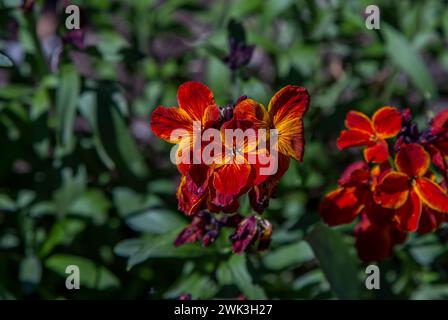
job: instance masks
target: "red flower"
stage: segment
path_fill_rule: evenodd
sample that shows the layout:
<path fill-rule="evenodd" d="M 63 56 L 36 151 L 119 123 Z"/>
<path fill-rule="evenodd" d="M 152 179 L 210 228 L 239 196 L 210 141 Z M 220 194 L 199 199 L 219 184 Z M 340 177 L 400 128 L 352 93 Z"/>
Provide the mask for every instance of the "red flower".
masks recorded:
<path fill-rule="evenodd" d="M 437 184 L 425 176 L 428 171 L 430 163 L 430 156 L 421 145 L 413 143 L 407 145 L 403 145 L 395 158 L 395 165 L 398 171 L 392 171 L 383 176 L 379 184 L 374 195 L 376 203 L 386 208 L 397 209 L 397 219 L 402 230 L 411 232 L 416 231 L 418 227 L 423 205 L 427 206 L 431 209 L 440 212 L 448 213 L 448 194 Z"/>
<path fill-rule="evenodd" d="M 375 112 L 371 120 L 363 113 L 355 111 L 350 111 L 346 116 L 345 125 L 348 130 L 342 131 L 337 141 L 338 148 L 341 150 L 351 147 L 360 146 L 366 146 L 364 153 L 365 160 L 368 162 L 380 163 L 386 161 L 389 155 L 388 146 L 385 140 L 396 136 L 401 129 L 402 119 L 401 113 L 395 107 L 384 107 Z"/>

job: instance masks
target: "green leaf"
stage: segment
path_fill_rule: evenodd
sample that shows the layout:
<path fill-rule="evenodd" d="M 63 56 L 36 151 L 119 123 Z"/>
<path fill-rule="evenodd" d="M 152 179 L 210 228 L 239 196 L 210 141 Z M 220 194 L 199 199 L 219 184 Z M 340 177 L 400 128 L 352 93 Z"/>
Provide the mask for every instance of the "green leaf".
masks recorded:
<path fill-rule="evenodd" d="M 158 236 L 148 236 L 137 239 L 129 239 L 119 242 L 114 250 L 117 255 L 128 258 L 128 269 L 149 259 L 156 258 L 188 258 L 188 259 L 204 255 L 209 254 L 211 249 L 209 248 L 203 248 L 195 244 L 185 244 L 176 248 L 173 243 L 175 239 L 180 231 L 180 229 Z"/>
<path fill-rule="evenodd" d="M 56 115 L 57 121 L 56 125 L 58 133 L 59 146 L 58 151 L 61 156 L 71 152 L 74 146 L 74 125 L 76 113 L 76 109 L 80 88 L 80 78 L 74 66 L 66 65 L 61 68 L 60 75 L 60 84 L 57 90 L 56 97 Z"/>
<path fill-rule="evenodd" d="M 0 67 L 11 67 L 13 66 L 13 62 L 10 59 L 10 58 L 5 55 L 1 53 L 0 54 Z"/>
<path fill-rule="evenodd" d="M 417 88 L 428 98 L 435 99 L 437 94 L 434 82 L 424 62 L 413 46 L 408 41 L 402 34 L 388 25 L 384 25 L 383 29 L 386 42 L 386 48 L 389 55 L 392 60 L 402 71 L 406 73 Z"/>
<path fill-rule="evenodd" d="M 164 294 L 164 298 L 170 299 L 174 299 L 178 297 L 182 294 L 187 293 L 191 294 L 192 299 L 207 299 L 211 298 L 215 295 L 218 290 L 216 283 L 207 276 L 202 275 L 195 273 L 180 277 L 180 281 L 178 281 Z"/>
<path fill-rule="evenodd" d="M 13 211 L 16 209 L 16 205 L 14 201 L 8 195 L 4 194 L 0 194 L 0 209 L 9 211 Z"/>
<path fill-rule="evenodd" d="M 120 287 L 120 280 L 110 271 L 104 267 L 99 265 L 92 261 L 82 257 L 71 255 L 56 254 L 49 257 L 45 262 L 45 266 L 62 277 L 66 278 L 69 275 L 65 273 L 67 266 L 71 265 L 75 265 L 79 268 L 80 274 L 80 281 L 81 287 L 84 286 L 90 289 L 105 290 Z"/>
<path fill-rule="evenodd" d="M 73 240 L 79 233 L 85 229 L 85 222 L 79 220 L 73 219 L 64 219 L 54 224 L 40 250 L 39 255 L 41 257 L 47 256 L 56 246 L 61 245 L 70 245 Z"/>
<path fill-rule="evenodd" d="M 124 119 L 122 114 L 112 97 L 111 93 L 114 89 L 113 87 L 104 85 L 100 90 L 98 94 L 97 111 L 96 120 L 100 138 L 107 153 L 114 162 L 123 172 L 125 176 L 132 175 L 139 178 L 145 178 L 148 174 L 149 170 L 145 163 L 144 158 L 137 146 Z"/>
<path fill-rule="evenodd" d="M 300 241 L 289 245 L 283 246 L 278 249 L 274 251 L 270 252 L 263 257 L 263 262 L 266 267 L 273 270 L 280 270 L 290 266 L 296 266 L 303 263 L 308 261 L 314 258 L 314 254 L 308 244 L 304 241 Z"/>
<path fill-rule="evenodd" d="M 38 285 L 41 280 L 42 274 L 42 268 L 41 264 L 39 260 L 36 256 L 32 255 L 27 255 L 21 262 L 19 272 L 19 278 L 21 282 L 24 287 L 25 291 L 29 292 L 33 291 L 34 287 Z"/>
<path fill-rule="evenodd" d="M 266 295 L 263 289 L 259 285 L 254 284 L 251 276 L 247 268 L 246 256 L 244 255 L 234 255 L 228 260 L 227 266 L 232 274 L 233 282 L 243 293 L 248 299 L 252 299 L 256 300 L 267 299 Z"/>
<path fill-rule="evenodd" d="M 170 231 L 174 229 L 178 229 L 186 225 L 184 221 L 178 214 L 165 209 L 148 209 L 143 212 L 133 216 L 127 219 L 126 222 L 133 230 L 140 232 L 146 232 L 154 234 L 163 234 Z"/>
<path fill-rule="evenodd" d="M 317 225 L 309 235 L 307 240 L 313 250 L 316 257 L 332 289 L 338 298 L 343 299 L 360 299 L 359 289 L 360 281 L 358 278 L 358 262 L 355 256 L 350 252 L 348 247 L 344 242 L 342 235 L 331 229 L 322 225 Z"/>

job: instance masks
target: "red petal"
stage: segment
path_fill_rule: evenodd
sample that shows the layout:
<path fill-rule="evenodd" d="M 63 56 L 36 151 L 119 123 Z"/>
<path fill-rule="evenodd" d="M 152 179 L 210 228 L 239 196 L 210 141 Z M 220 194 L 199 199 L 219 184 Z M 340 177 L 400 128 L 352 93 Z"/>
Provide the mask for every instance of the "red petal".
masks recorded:
<path fill-rule="evenodd" d="M 307 110 L 309 106 L 310 97 L 308 92 L 305 88 L 298 86 L 291 85 L 287 85 L 276 93 L 272 98 L 269 103 L 268 108 L 269 113 L 272 119 L 276 115 L 279 109 L 287 109 L 283 112 L 294 112 L 297 116 L 302 117 Z"/>
<path fill-rule="evenodd" d="M 415 191 L 423 202 L 429 207 L 434 210 L 446 213 L 448 214 L 448 196 L 447 192 L 442 189 L 443 188 L 427 178 L 424 177 L 416 179 L 414 187 Z"/>
<path fill-rule="evenodd" d="M 369 147 L 367 147 L 364 151 L 364 157 L 367 162 L 372 163 L 381 163 L 387 161 L 387 160 L 389 156 L 388 146 L 385 140 L 378 138 L 377 142 L 373 145 Z"/>
<path fill-rule="evenodd" d="M 359 199 L 356 193 L 356 188 L 339 188 L 327 194 L 320 204 L 319 209 L 319 213 L 324 222 L 331 226 L 348 223 L 354 220 L 357 215 L 359 214 L 363 207 L 363 201 Z"/>
<path fill-rule="evenodd" d="M 198 82 L 191 81 L 181 84 L 183 85 L 179 86 L 177 95 L 179 107 L 185 111 L 190 115 L 192 119 L 198 121 L 202 121 L 207 107 L 212 106 L 217 107 L 214 100 L 213 95 L 209 88 L 203 84 Z"/>
<path fill-rule="evenodd" d="M 432 120 L 431 123 L 431 130 L 433 134 L 438 134 L 443 131 L 448 130 L 448 109 L 445 109 L 437 114 Z"/>
<path fill-rule="evenodd" d="M 203 204 L 205 199 L 207 189 L 198 189 L 194 184 L 191 179 L 184 176 L 181 181 L 179 185 L 177 193 L 178 203 L 178 208 L 187 215 L 191 215 L 197 213 L 203 208 Z"/>
<path fill-rule="evenodd" d="M 345 126 L 349 129 L 355 129 L 361 131 L 367 132 L 371 135 L 375 135 L 375 133 L 371 120 L 363 113 L 356 111 L 351 111 L 346 115 Z"/>
<path fill-rule="evenodd" d="M 340 135 L 337 140 L 337 145 L 340 150 L 342 150 L 351 147 L 372 145 L 373 143 L 371 140 L 371 136 L 370 134 L 363 131 L 357 130 L 344 130 L 342 131 L 341 131 Z"/>
<path fill-rule="evenodd" d="M 278 170 L 274 175 L 270 176 L 261 183 L 258 183 L 259 179 L 257 178 L 255 179 L 254 184 L 255 186 L 251 189 L 249 193 L 249 197 L 252 208 L 256 211 L 261 214 L 268 205 L 269 203 L 269 199 L 275 196 L 275 191 L 276 193 L 278 183 L 282 177 L 286 172 L 289 166 L 291 159 L 279 153 L 278 162 Z M 255 166 L 257 170 L 259 169 Z"/>
<path fill-rule="evenodd" d="M 276 93 L 270 102 L 268 108 L 273 127 L 278 130 L 278 150 L 285 155 L 291 157 L 297 161 L 301 162 L 303 157 L 304 147 L 303 124 L 302 118 L 309 106 L 310 97 L 306 89 L 301 87 L 288 85 Z"/>
<path fill-rule="evenodd" d="M 395 158 L 395 164 L 398 170 L 406 174 L 410 177 L 420 177 L 424 175 L 428 169 L 430 164 L 430 156 L 424 149 L 421 145 L 414 143 L 411 144 L 403 145 L 397 154 Z"/>
<path fill-rule="evenodd" d="M 422 213 L 420 221 L 418 230 L 417 231 L 422 234 L 428 233 L 433 231 L 437 229 L 441 223 L 445 221 L 448 217 L 448 215 L 437 211 L 433 210 L 425 205 L 423 205 Z"/>
<path fill-rule="evenodd" d="M 213 175 L 213 186 L 216 193 L 212 202 L 214 205 L 224 207 L 230 205 L 241 194 L 248 190 L 254 178 L 254 174 L 251 167 L 248 163 L 240 164 L 233 163 L 231 164 L 227 164 L 222 166 L 215 171 Z"/>
<path fill-rule="evenodd" d="M 370 175 L 370 171 L 369 167 L 367 163 L 363 161 L 357 161 L 347 167 L 343 173 L 338 181 L 338 184 L 343 187 L 347 187 L 359 185 L 366 185 L 369 183 Z"/>
<path fill-rule="evenodd" d="M 358 255 L 363 262 L 381 261 L 388 257 L 391 253 L 393 245 L 389 229 L 371 223 L 364 214 L 360 223 L 356 226 L 355 231 L 356 242 L 355 243 Z"/>
<path fill-rule="evenodd" d="M 386 208 L 396 209 L 400 207 L 404 204 L 408 197 L 410 185 L 408 176 L 403 173 L 392 171 L 383 176 L 375 191 L 374 195 L 374 199 L 376 203 Z"/>
<path fill-rule="evenodd" d="M 381 206 L 375 203 L 372 197 L 369 197 L 366 202 L 365 208 L 365 212 L 370 221 L 378 225 L 385 226 L 389 225 L 393 223 L 396 212 L 396 210 L 394 209 L 388 209 Z"/>
<path fill-rule="evenodd" d="M 396 108 L 392 107 L 384 107 L 375 112 L 372 118 L 373 124 L 376 131 L 379 137 L 385 139 L 393 137 L 397 135 L 401 129 L 402 121 L 402 116 L 400 112 Z"/>
<path fill-rule="evenodd" d="M 185 111 L 176 107 L 165 107 L 159 106 L 152 112 L 150 122 L 151 129 L 155 135 L 169 142 L 174 143 L 178 143 L 182 140 L 180 136 L 176 137 L 171 137 L 172 133 L 177 129 L 179 133 L 183 133 L 179 131 L 182 130 L 188 135 L 192 133 L 193 129 L 192 119 L 190 117 Z"/>
<path fill-rule="evenodd" d="M 396 214 L 399 229 L 406 232 L 415 232 L 419 226 L 419 222 L 422 210 L 422 204 L 417 194 L 413 190 L 409 194 L 408 198 L 404 205 L 397 209 L 397 216 Z"/>

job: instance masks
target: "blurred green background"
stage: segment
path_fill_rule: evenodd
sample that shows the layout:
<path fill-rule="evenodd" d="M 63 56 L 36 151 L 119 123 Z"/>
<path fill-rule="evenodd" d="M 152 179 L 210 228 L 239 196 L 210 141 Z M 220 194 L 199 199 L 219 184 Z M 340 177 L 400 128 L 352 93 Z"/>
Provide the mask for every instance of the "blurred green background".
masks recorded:
<path fill-rule="evenodd" d="M 365 269 L 356 256 L 351 225 L 330 229 L 322 225 L 317 213 L 318 203 L 324 194 L 335 187 L 338 177 L 347 164 L 362 157 L 358 150 L 338 152 L 335 143 L 347 111 L 354 109 L 371 114 L 382 105 L 409 107 L 422 126 L 428 117 L 448 106 L 448 6 L 446 1 L 374 1 L 381 9 L 381 30 L 366 29 L 364 9 L 373 1 L 309 0 L 194 1 L 190 0 L 157 1 L 145 0 L 35 1 L 34 7 L 20 9 L 21 0 L 0 0 L 0 141 L 0 297 L 8 299 L 103 299 L 107 298 L 134 299 L 176 298 L 186 292 L 194 298 L 266 298 L 293 299 L 334 298 L 407 299 L 448 298 L 448 229 L 445 225 L 435 233 L 411 237 L 406 244 L 397 248 L 393 257 L 381 263 L 381 290 L 369 291 L 364 288 Z M 264 253 L 230 254 L 229 233 L 223 232 L 216 243 L 207 248 L 192 243 L 175 249 L 171 244 L 177 234 L 190 220 L 177 211 L 176 190 L 180 175 L 169 159 L 170 145 L 155 137 L 149 129 L 149 114 L 158 105 L 175 106 L 177 86 L 188 80 L 202 81 L 211 88 L 219 105 L 235 102 L 237 95 L 244 94 L 267 105 L 272 94 L 287 83 L 307 87 L 312 97 L 310 109 L 305 118 L 306 150 L 303 164 L 293 163 L 281 183 L 278 198 L 273 200 L 265 214 L 275 227 L 271 249 Z M 233 73 L 222 60 L 229 51 L 228 37 L 233 36 L 227 27 L 231 19 L 244 26 L 247 43 L 256 46 L 249 65 Z M 65 5 L 78 4 L 81 11 L 81 29 L 78 33 L 65 29 Z M 79 265 L 81 273 L 81 290 L 67 290 L 65 286 L 65 267 L 70 264 Z"/>

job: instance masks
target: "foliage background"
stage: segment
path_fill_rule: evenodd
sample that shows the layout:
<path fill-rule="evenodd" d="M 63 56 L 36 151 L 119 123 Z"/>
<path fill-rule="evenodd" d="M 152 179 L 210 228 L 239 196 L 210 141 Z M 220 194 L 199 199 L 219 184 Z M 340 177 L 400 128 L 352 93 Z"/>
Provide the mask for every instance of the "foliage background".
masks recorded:
<path fill-rule="evenodd" d="M 448 105 L 448 7 L 446 1 L 375 1 L 381 10 L 381 30 L 366 30 L 364 11 L 371 1 L 282 0 L 216 1 L 171 0 L 70 1 L 80 6 L 84 48 L 63 40 L 70 36 L 64 25 L 66 1 L 36 1 L 33 11 L 26 13 L 18 8 L 20 0 L 0 0 L 0 50 L 14 65 L 0 69 L 0 297 L 41 299 L 174 298 L 186 292 L 194 298 L 266 298 L 294 299 L 327 298 L 448 298 L 448 230 L 445 225 L 437 233 L 413 237 L 404 245 L 396 249 L 393 257 L 381 263 L 381 290 L 369 291 L 364 288 L 365 268 L 357 259 L 351 232 L 353 225 L 329 229 L 321 224 L 316 208 L 324 193 L 334 188 L 339 175 L 346 165 L 360 157 L 360 152 L 338 152 L 334 144 L 348 110 L 355 109 L 371 114 L 380 106 L 410 107 L 423 126 L 427 118 Z M 169 145 L 153 136 L 149 128 L 149 114 L 158 105 L 176 105 L 176 88 L 186 80 L 199 80 L 210 86 L 219 105 L 233 102 L 241 93 L 267 104 L 272 94 L 286 84 L 299 84 L 309 89 L 312 97 L 311 107 L 305 119 L 306 152 L 303 164 L 292 164 L 281 183 L 279 194 L 265 213 L 274 226 L 273 242 L 268 252 L 235 256 L 230 253 L 228 234 L 222 233 L 216 244 L 206 249 L 194 244 L 174 249 L 171 243 L 178 231 L 189 222 L 177 209 L 175 193 L 180 174 L 169 160 Z M 234 77 L 221 59 L 228 51 L 228 23 L 232 17 L 243 24 L 248 42 L 257 46 L 249 66 Z M 81 269 L 81 291 L 65 289 L 65 266 L 76 263 Z M 242 212 L 248 214 L 248 206 L 243 205 Z"/>

